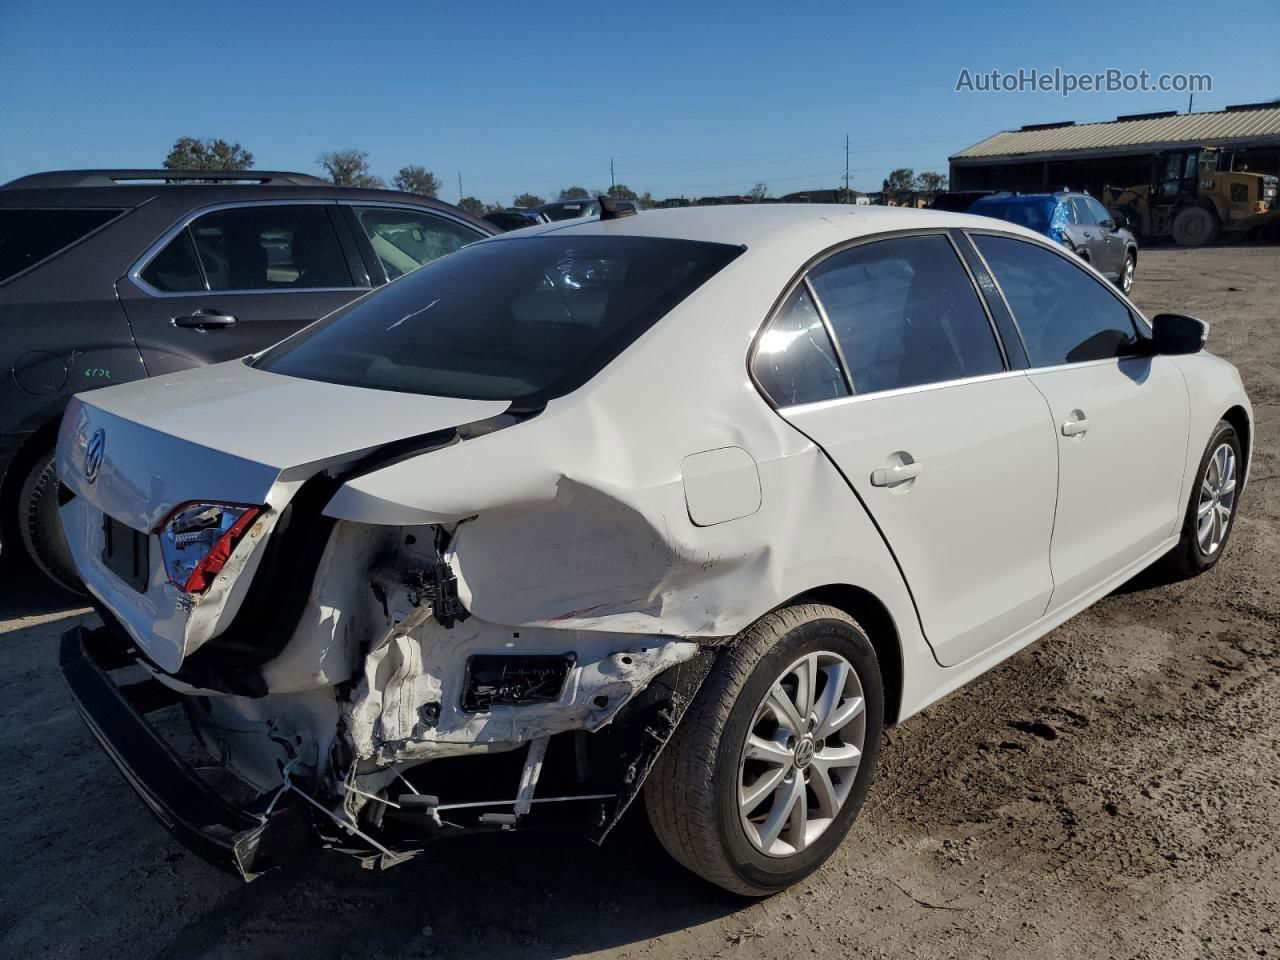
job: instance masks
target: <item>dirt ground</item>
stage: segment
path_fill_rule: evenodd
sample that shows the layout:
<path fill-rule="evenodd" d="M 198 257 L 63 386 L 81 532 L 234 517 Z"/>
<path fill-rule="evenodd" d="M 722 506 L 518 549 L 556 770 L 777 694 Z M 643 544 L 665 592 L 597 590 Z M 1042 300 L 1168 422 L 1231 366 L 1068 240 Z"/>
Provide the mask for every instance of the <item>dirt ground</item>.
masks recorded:
<path fill-rule="evenodd" d="M 1214 572 L 1173 586 L 1142 576 L 973 684 L 889 733 L 875 786 L 848 840 L 824 869 L 798 888 L 763 902 L 746 902 L 703 884 L 666 860 L 640 819 L 632 817 L 604 848 L 544 835 L 441 842 L 417 861 L 378 875 L 336 856 L 313 855 L 297 867 L 242 886 L 186 853 L 152 819 L 89 737 L 69 703 L 57 671 L 57 638 L 86 613 L 12 562 L 0 571 L 0 770 L 0 939 L 3 957 L 214 958 L 636 957 L 924 957 L 1153 958 L 1280 955 L 1280 484 L 1280 247 L 1145 251 L 1134 295 L 1144 309 L 1187 311 L 1211 321 L 1210 349 L 1239 364 L 1255 405 L 1259 443 L 1228 554 Z"/>

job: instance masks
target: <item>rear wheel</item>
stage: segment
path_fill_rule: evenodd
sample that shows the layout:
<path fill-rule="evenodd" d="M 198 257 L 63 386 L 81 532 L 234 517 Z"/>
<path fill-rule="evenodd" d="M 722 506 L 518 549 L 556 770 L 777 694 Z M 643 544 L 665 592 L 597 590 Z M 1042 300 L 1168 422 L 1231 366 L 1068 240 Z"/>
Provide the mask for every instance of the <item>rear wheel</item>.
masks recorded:
<path fill-rule="evenodd" d="M 1219 421 L 1205 451 L 1193 485 L 1179 542 L 1166 558 L 1167 565 L 1182 576 L 1194 576 L 1207 570 L 1217 563 L 1225 549 L 1233 524 L 1236 509 L 1242 460 L 1241 444 L 1233 426 L 1225 421 Z"/>
<path fill-rule="evenodd" d="M 28 554 L 39 569 L 61 587 L 77 594 L 83 594 L 84 590 L 77 573 L 58 517 L 57 482 L 54 461 L 54 452 L 50 451 L 35 461 L 21 485 L 18 500 L 18 523 L 19 531 Z"/>
<path fill-rule="evenodd" d="M 883 690 L 875 653 L 863 630 L 846 614 L 826 605 L 804 604 L 771 613 L 745 632 L 735 647 L 726 650 L 645 784 L 646 807 L 656 834 L 669 853 L 690 870 L 728 890 L 752 896 L 770 895 L 792 885 L 816 870 L 839 845 L 857 814 L 871 783 L 883 726 Z"/>
<path fill-rule="evenodd" d="M 1218 219 L 1212 212 L 1202 207 L 1188 207 L 1178 213 L 1172 224 L 1171 230 L 1174 241 L 1181 246 L 1193 246 L 1211 244 L 1218 234 Z"/>

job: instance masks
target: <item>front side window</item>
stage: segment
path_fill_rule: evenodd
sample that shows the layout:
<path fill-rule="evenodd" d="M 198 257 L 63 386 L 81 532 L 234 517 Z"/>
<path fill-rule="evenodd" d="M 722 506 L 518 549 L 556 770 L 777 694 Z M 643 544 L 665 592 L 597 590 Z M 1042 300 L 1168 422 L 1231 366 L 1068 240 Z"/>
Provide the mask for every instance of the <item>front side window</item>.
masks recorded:
<path fill-rule="evenodd" d="M 254 365 L 280 374 L 371 388 L 473 399 L 502 399 L 536 404 L 570 392 L 595 375 L 663 316 L 742 252 L 737 246 L 658 238 L 552 235 L 480 242 L 425 266 L 306 329 L 258 358 Z"/>
<path fill-rule="evenodd" d="M 986 313 L 968 275 L 948 239 L 940 234 L 889 239 L 857 246 L 828 258 L 814 268 L 809 277 L 838 340 L 857 394 L 893 389 L 995 373 L 1004 369 L 1003 359 Z"/>
<path fill-rule="evenodd" d="M 823 321 L 805 285 L 801 285 L 792 293 L 759 337 L 752 363 L 752 370 L 757 383 L 768 398 L 779 408 L 837 398 L 849 394 L 843 374 Z"/>
<path fill-rule="evenodd" d="M 67 248 L 121 213 L 117 210 L 51 208 L 47 209 L 0 209 L 0 283 Z"/>
<path fill-rule="evenodd" d="M 1102 283 L 1064 257 L 1038 245 L 1013 238 L 979 235 L 972 237 L 1001 288 L 1022 333 L 1032 366 L 1040 367 L 1122 356 L 1132 351 L 1139 338 L 1128 308 Z"/>
<path fill-rule="evenodd" d="M 459 249 L 466 244 L 483 238 L 483 233 L 442 217 L 402 208 L 376 207 L 356 207 L 355 214 L 386 273 L 388 280 L 392 280 L 423 265 Z"/>

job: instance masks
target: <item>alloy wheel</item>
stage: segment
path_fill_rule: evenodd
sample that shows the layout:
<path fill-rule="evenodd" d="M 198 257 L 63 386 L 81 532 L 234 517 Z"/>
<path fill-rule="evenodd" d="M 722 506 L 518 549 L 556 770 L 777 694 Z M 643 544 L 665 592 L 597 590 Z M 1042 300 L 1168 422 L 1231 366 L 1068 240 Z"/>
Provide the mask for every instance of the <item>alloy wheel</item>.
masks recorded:
<path fill-rule="evenodd" d="M 1132 257 L 1127 257 L 1126 260 L 1122 280 L 1122 288 L 1124 293 L 1128 294 L 1132 287 L 1136 269 L 1136 263 Z"/>
<path fill-rule="evenodd" d="M 1214 450 L 1202 479 L 1196 516 L 1197 539 L 1202 553 L 1207 556 L 1212 556 L 1220 549 L 1227 536 L 1236 500 L 1236 454 L 1230 444 L 1222 443 Z"/>
<path fill-rule="evenodd" d="M 866 718 L 863 690 L 856 671 L 845 657 L 827 650 L 802 656 L 777 677 L 757 707 L 742 752 L 739 768 L 738 799 L 741 823 L 752 846 L 768 856 L 785 857 L 802 851 L 830 827 L 848 798 L 862 759 L 865 740 Z"/>

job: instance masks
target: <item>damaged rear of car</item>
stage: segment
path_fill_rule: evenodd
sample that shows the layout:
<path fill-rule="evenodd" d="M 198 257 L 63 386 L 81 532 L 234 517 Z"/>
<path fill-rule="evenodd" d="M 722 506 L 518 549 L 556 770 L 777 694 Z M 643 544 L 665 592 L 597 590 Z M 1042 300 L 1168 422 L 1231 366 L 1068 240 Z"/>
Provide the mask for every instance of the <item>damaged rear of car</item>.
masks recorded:
<path fill-rule="evenodd" d="M 288 856 L 300 827 L 371 865 L 388 865 L 416 854 L 428 839 L 453 832 L 556 824 L 602 838 L 630 804 L 724 641 L 737 630 L 697 596 L 712 567 L 704 547 L 672 536 L 663 526 L 688 508 L 673 464 L 635 469 L 614 410 L 574 393 L 743 252 L 736 246 L 679 239 L 549 235 L 476 245 L 389 285 L 257 357 L 77 397 L 67 412 L 59 438 L 60 513 L 73 554 L 106 625 L 64 638 L 62 665 L 79 709 L 105 748 L 161 820 L 201 854 L 249 879 Z M 179 703 L 209 753 L 251 789 L 254 799 L 236 805 L 215 792 L 147 725 L 147 711 Z M 749 553 L 724 565 L 750 565 Z"/>

